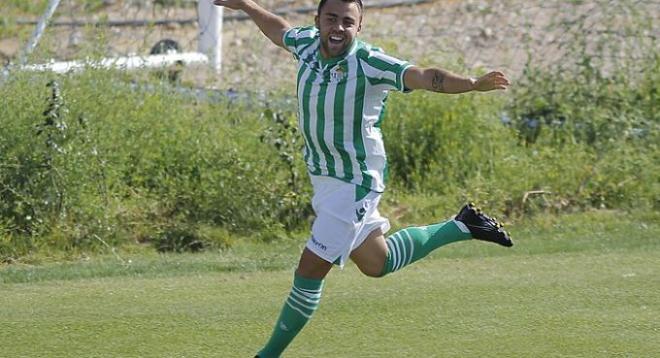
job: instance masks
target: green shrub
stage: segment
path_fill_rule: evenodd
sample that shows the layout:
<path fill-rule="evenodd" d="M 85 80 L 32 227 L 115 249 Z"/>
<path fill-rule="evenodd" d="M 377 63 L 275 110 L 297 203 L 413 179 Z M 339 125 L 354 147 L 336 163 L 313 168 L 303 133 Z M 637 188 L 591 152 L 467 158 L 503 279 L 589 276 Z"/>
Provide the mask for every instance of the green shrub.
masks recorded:
<path fill-rule="evenodd" d="M 195 237 L 199 225 L 223 227 L 232 232 L 257 233 L 271 226 L 300 227 L 310 213 L 308 195 L 301 182 L 302 163 L 294 161 L 282 166 L 282 156 L 288 152 L 279 150 L 269 138 L 279 135 L 272 129 L 283 124 L 273 120 L 273 114 L 230 103 L 200 103 L 168 87 L 156 86 L 149 90 L 132 88 L 120 72 L 89 71 L 73 77 L 27 74 L 18 74 L 1 88 L 3 113 L 0 141 L 0 197 L 0 215 L 13 241 L 21 240 L 24 253 L 45 243 L 62 248 L 97 249 L 105 242 L 115 245 L 131 240 L 156 242 L 155 238 L 184 237 L 182 230 Z M 288 122 L 292 120 L 291 114 L 280 114 Z M 223 246 L 216 240 L 210 240 L 211 246 Z M 181 244 L 170 245 L 176 251 Z"/>
<path fill-rule="evenodd" d="M 515 128 L 519 131 L 521 141 L 527 145 L 534 144 L 539 138 L 540 133 L 546 131 L 551 135 L 545 138 L 559 144 L 570 141 L 580 142 L 598 147 L 622 140 L 639 141 L 652 139 L 660 121 L 660 115 L 657 110 L 658 96 L 658 80 L 660 76 L 660 54 L 656 54 L 643 64 L 641 71 L 643 78 L 635 74 L 639 68 L 632 72 L 630 68 L 618 68 L 606 75 L 603 69 L 594 68 L 588 57 L 576 65 L 576 69 L 569 71 L 553 68 L 546 70 L 527 68 L 519 86 L 514 87 L 513 100 L 509 108 Z"/>
<path fill-rule="evenodd" d="M 423 93 L 394 97 L 384 127 L 393 184 L 407 191 L 441 196 L 447 198 L 438 205 L 449 212 L 466 200 L 475 200 L 495 211 L 499 211 L 511 216 L 530 214 L 543 210 L 561 211 L 592 207 L 605 208 L 657 207 L 658 189 L 655 177 L 659 170 L 658 151 L 658 116 L 654 103 L 656 88 L 650 82 L 658 75 L 656 62 L 648 64 L 647 80 L 633 84 L 632 79 L 624 86 L 631 92 L 615 101 L 591 103 L 587 97 L 581 99 L 579 92 L 599 96 L 593 89 L 602 87 L 601 93 L 611 90 L 613 86 L 623 86 L 621 75 L 616 79 L 600 76 L 587 82 L 567 78 L 546 82 L 537 79 L 552 75 L 540 70 L 514 90 L 508 104 L 495 95 L 466 95 L 455 97 Z M 540 102 L 544 103 L 546 116 L 541 119 L 542 130 L 535 132 L 533 138 L 521 125 Z M 563 126 L 553 126 L 562 117 Z"/>
<path fill-rule="evenodd" d="M 0 243 L 0 261 L 11 261 L 34 252 L 67 252 L 100 251 L 117 246 L 146 243 L 162 251 L 223 249 L 232 245 L 232 237 L 251 235 L 268 242 L 307 227 L 311 215 L 310 190 L 301 156 L 301 141 L 293 112 L 284 112 L 227 101 L 202 101 L 160 83 L 134 83 L 124 72 L 89 70 L 75 76 L 17 73 L 0 86 Z M 553 73 L 530 67 L 527 75 L 510 94 L 476 94 L 449 96 L 422 92 L 391 96 L 383 129 L 390 165 L 390 189 L 382 210 L 396 212 L 400 197 L 438 198 L 437 206 L 422 208 L 437 213 L 453 212 L 463 201 L 474 200 L 511 218 L 537 213 L 596 208 L 659 208 L 659 169 L 657 93 L 660 70 L 657 55 L 643 65 L 645 75 L 635 81 L 616 71 L 607 76 L 584 67 L 576 78 L 566 75 L 547 81 Z M 523 127 L 530 117 L 539 119 L 540 130 L 530 133 Z M 411 213 L 406 219 L 426 218 L 428 213 Z"/>
<path fill-rule="evenodd" d="M 421 92 L 410 95 L 395 96 L 390 103 L 383 129 L 388 153 L 388 162 L 390 166 L 393 180 L 400 183 L 409 189 L 431 189 L 442 194 L 453 185 L 463 186 L 474 175 L 491 175 L 494 163 L 498 159 L 494 152 L 507 143 L 509 131 L 498 122 L 498 113 L 502 107 L 502 101 L 498 97 L 478 95 L 446 96 Z"/>

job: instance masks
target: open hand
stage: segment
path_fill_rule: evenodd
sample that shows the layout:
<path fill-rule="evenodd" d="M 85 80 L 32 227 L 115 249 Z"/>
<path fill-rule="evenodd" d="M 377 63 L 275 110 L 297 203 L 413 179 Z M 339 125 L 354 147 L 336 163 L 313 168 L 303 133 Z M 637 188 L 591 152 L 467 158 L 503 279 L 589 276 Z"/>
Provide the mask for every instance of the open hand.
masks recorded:
<path fill-rule="evenodd" d="M 245 6 L 250 0 L 214 0 L 213 3 L 214 5 L 219 6 L 226 7 L 230 9 L 236 10 L 240 10 L 244 8 Z"/>
<path fill-rule="evenodd" d="M 505 90 L 510 84 L 508 80 L 502 72 L 497 71 L 493 71 L 477 79 L 473 86 L 473 90 L 482 92 L 496 90 Z"/>

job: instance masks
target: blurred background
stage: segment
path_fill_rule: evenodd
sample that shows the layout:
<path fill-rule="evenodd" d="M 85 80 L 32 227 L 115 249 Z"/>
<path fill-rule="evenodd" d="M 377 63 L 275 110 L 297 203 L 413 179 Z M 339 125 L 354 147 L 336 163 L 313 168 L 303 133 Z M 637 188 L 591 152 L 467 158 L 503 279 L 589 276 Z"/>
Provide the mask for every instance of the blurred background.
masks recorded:
<path fill-rule="evenodd" d="M 296 128 L 295 81 L 296 64 L 291 55 L 273 45 L 240 12 L 225 10 L 222 35 L 222 69 L 219 73 L 203 64 L 139 70 L 89 68 L 75 74 L 28 71 L 18 65 L 145 55 L 164 50 L 196 52 L 199 32 L 197 2 L 185 0 L 62 0 L 33 52 L 24 51 L 49 0 L 3 0 L 0 6 L 0 60 L 5 69 L 0 84 L 0 260 L 9 262 L 46 250 L 73 253 L 144 243 L 163 251 L 200 250 L 207 247 L 224 249 L 243 237 L 258 237 L 268 242 L 290 235 L 305 237 L 312 216 L 307 175 L 301 159 L 302 142 Z M 422 92 L 391 95 L 383 128 L 392 178 L 382 210 L 396 226 L 427 222 L 448 216 L 466 200 L 476 200 L 512 223 L 543 212 L 559 214 L 593 210 L 657 213 L 660 206 L 660 110 L 660 45 L 660 0 L 525 1 L 443 0 L 367 1 L 361 37 L 397 57 L 416 64 L 440 66 L 462 74 L 478 75 L 492 69 L 503 70 L 514 83 L 507 92 L 445 96 Z M 258 3 L 284 16 L 292 25 L 312 25 L 317 2 L 266 0 Z"/>
<path fill-rule="evenodd" d="M 574 56 L 592 55 L 597 65 L 607 67 L 622 63 L 636 64 L 649 54 L 648 50 L 655 46 L 660 29 L 660 2 L 652 0 L 533 1 L 438 0 L 414 1 L 408 0 L 383 2 L 366 0 L 365 5 L 369 7 L 365 14 L 362 38 L 383 48 L 393 54 L 414 63 L 443 65 L 467 74 L 481 68 L 505 70 L 513 79 L 521 76 L 526 64 L 532 62 L 537 66 L 565 64 L 578 59 Z M 62 60 L 148 54 L 155 44 L 164 39 L 174 40 L 182 51 L 196 51 L 198 37 L 197 2 L 193 0 L 62 0 L 30 61 L 34 63 Z M 194 85 L 230 89 L 279 89 L 294 84 L 292 72 L 295 66 L 291 56 L 268 43 L 255 26 L 238 12 L 226 9 L 223 36 L 223 70 L 221 76 L 198 68 L 184 72 L 184 79 Z M 4 0 L 0 14 L 0 61 L 6 64 L 17 59 L 33 31 L 39 16 L 47 9 L 48 0 Z M 297 0 L 265 0 L 258 3 L 266 8 L 280 13 L 293 25 L 312 25 L 317 2 Z"/>

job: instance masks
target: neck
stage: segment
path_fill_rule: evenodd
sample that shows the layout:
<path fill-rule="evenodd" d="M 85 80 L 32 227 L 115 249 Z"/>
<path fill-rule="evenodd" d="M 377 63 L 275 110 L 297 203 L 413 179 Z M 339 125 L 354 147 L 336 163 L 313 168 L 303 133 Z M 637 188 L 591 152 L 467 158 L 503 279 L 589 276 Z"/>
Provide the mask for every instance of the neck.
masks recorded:
<path fill-rule="evenodd" d="M 323 59 L 327 59 L 330 58 L 328 53 L 324 46 L 321 46 L 320 51 L 321 56 Z"/>
<path fill-rule="evenodd" d="M 348 46 L 340 53 L 334 56 L 332 56 L 325 46 L 322 43 L 320 47 L 320 51 L 321 57 L 325 60 L 341 57 L 345 55 L 350 51 L 354 44 L 354 42 L 353 42 Z"/>
<path fill-rule="evenodd" d="M 325 47 L 326 46 L 321 46 L 320 51 L 321 55 L 324 60 L 331 59 L 331 58 L 341 56 L 345 51 L 341 54 L 337 56 L 331 56 L 329 52 Z"/>

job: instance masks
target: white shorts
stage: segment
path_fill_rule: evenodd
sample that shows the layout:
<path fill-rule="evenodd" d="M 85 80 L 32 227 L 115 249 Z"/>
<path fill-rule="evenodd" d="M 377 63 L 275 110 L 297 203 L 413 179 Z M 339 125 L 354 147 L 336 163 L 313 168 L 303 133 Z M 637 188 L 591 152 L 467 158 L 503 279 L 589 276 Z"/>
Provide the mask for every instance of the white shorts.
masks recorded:
<path fill-rule="evenodd" d="M 312 205 L 316 215 L 312 228 L 312 237 L 308 240 L 306 247 L 318 256 L 327 261 L 343 267 L 351 252 L 363 243 L 370 233 L 379 228 L 385 234 L 391 227 L 388 219 L 381 216 L 377 207 L 382 194 L 372 191 L 363 195 L 367 190 L 352 184 L 331 177 L 321 176 L 310 176 L 314 193 L 312 200 Z"/>

